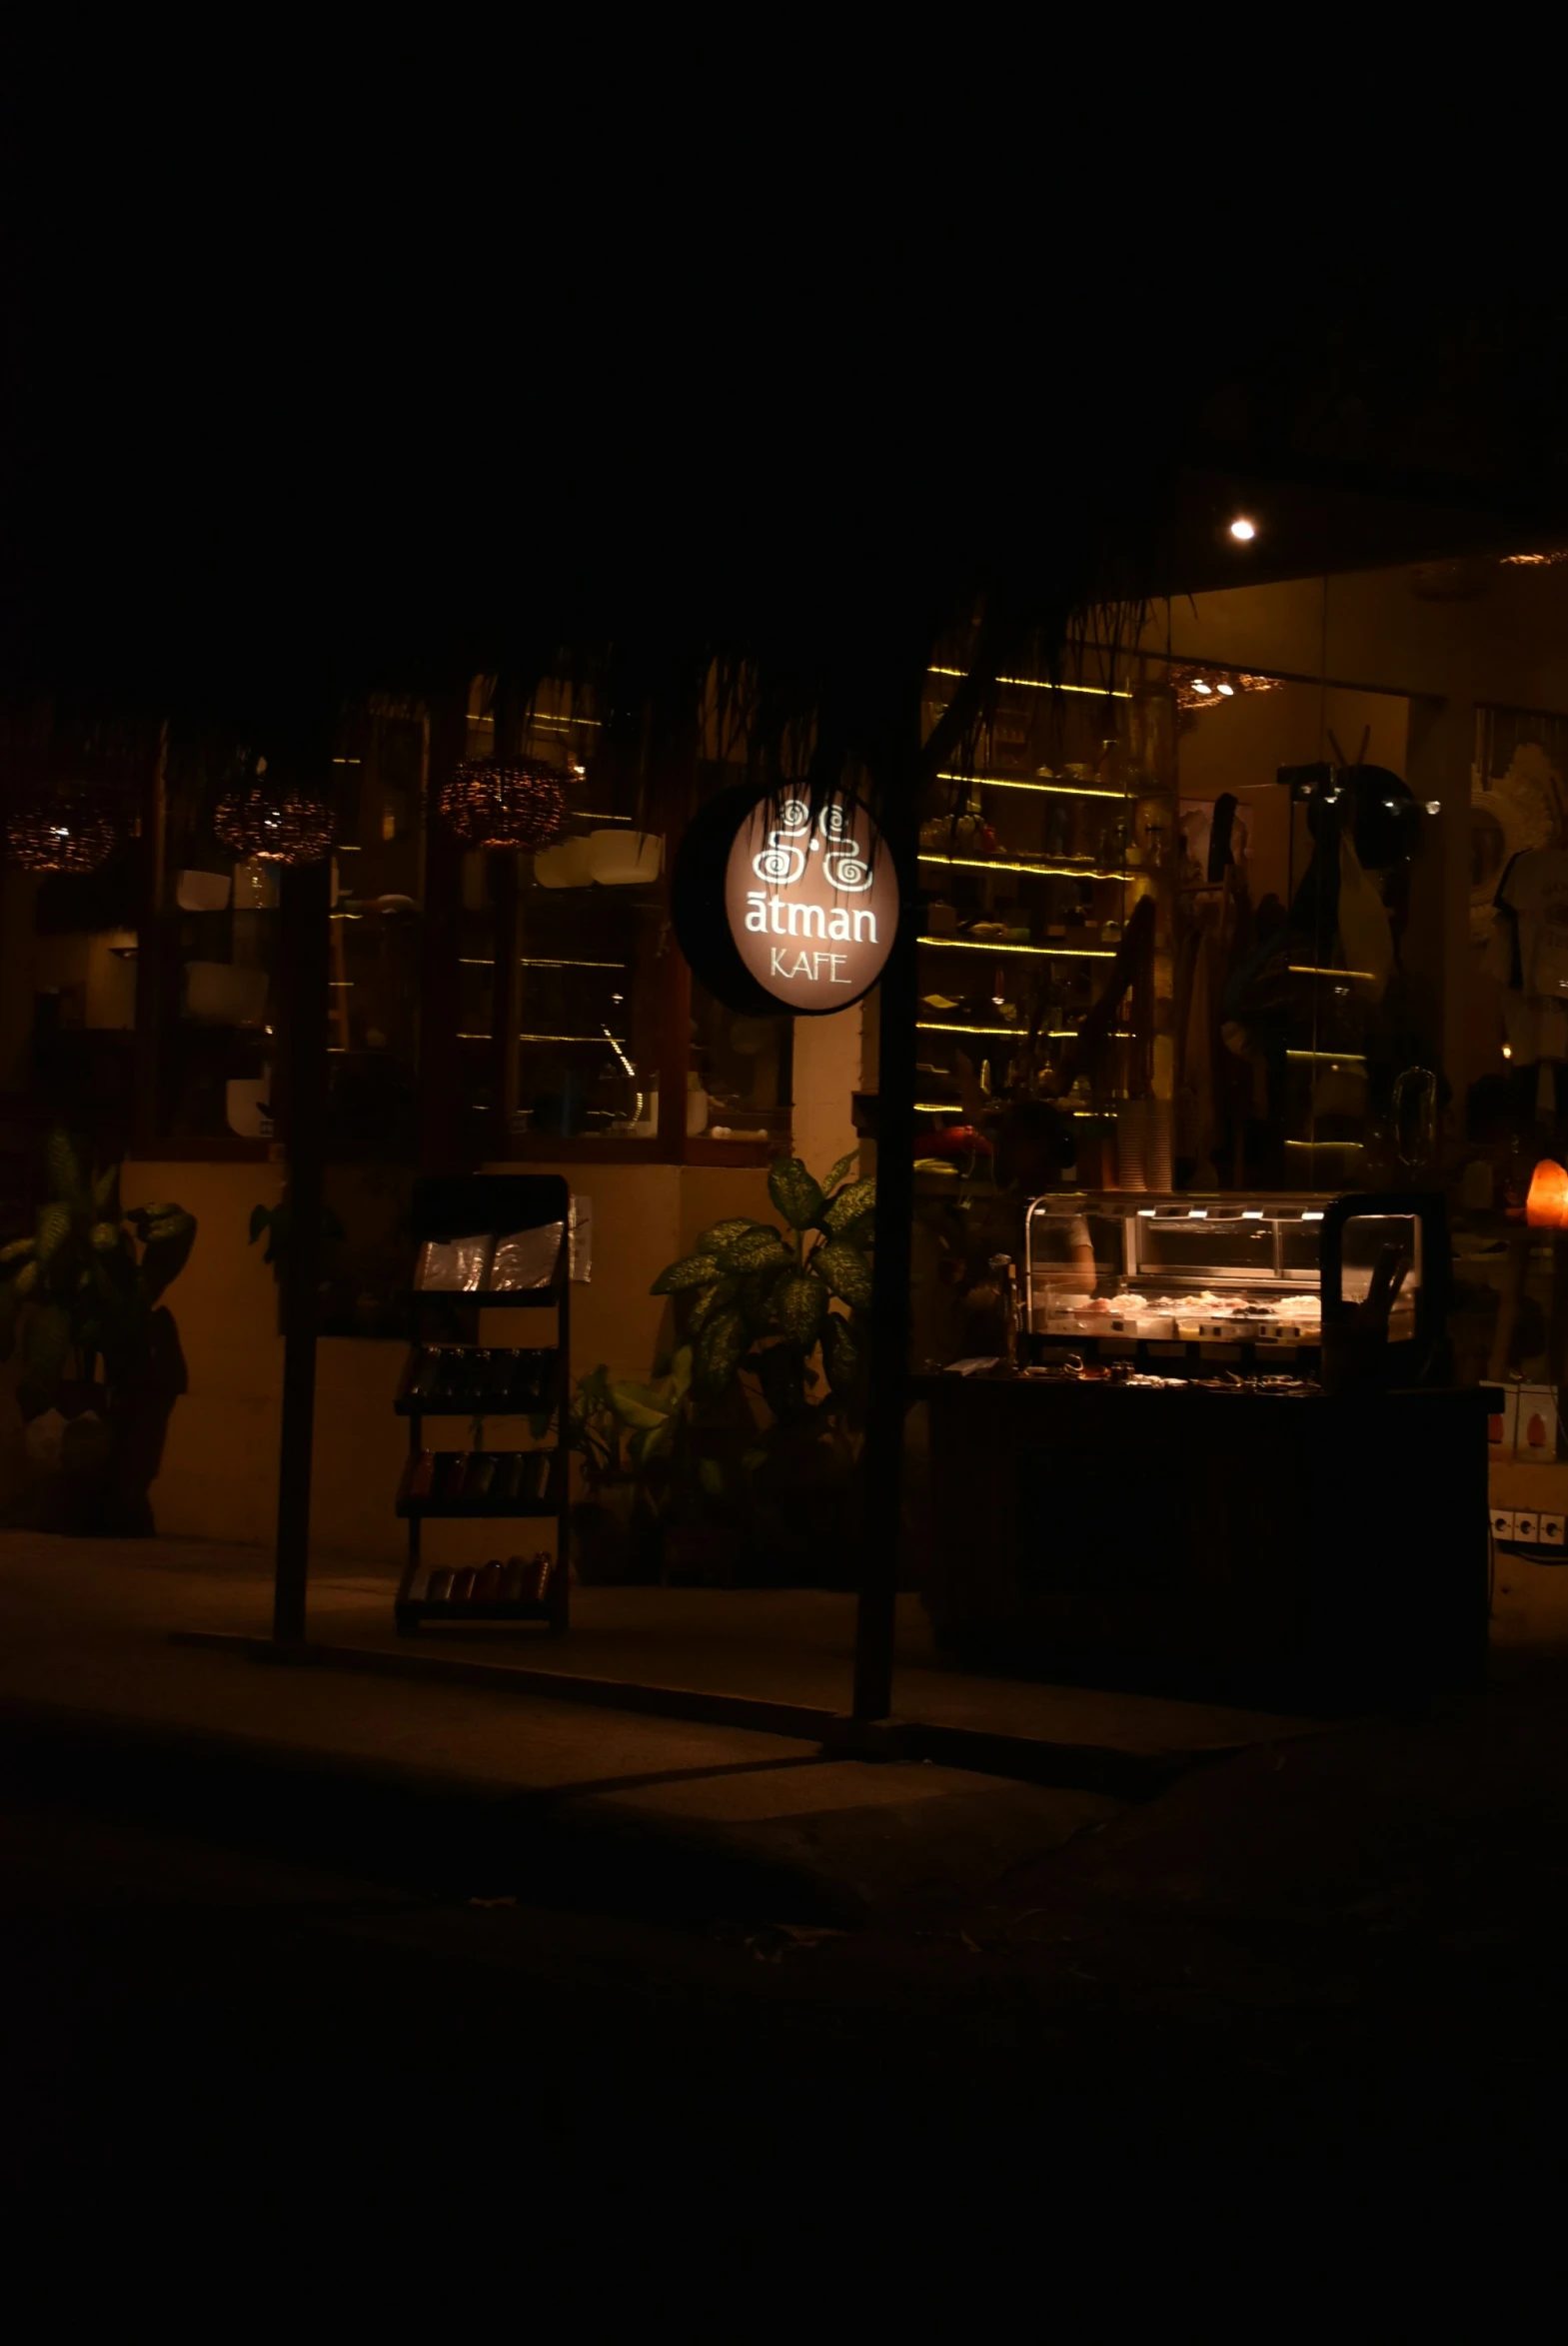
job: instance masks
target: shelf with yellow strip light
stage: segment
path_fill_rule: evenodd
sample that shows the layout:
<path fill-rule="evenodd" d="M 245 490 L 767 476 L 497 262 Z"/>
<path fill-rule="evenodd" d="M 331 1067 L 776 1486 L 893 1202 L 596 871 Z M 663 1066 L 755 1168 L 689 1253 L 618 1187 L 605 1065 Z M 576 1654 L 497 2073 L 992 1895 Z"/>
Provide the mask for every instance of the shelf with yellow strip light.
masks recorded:
<path fill-rule="evenodd" d="M 918 862 L 952 868 L 1129 885 L 1140 876 L 1135 873 L 1112 872 L 1081 866 L 1013 861 L 988 857 L 970 858 L 940 854 L 923 850 L 918 853 Z"/>
<path fill-rule="evenodd" d="M 1115 949 L 1066 946 L 1036 946 L 968 938 L 922 936 L 917 939 L 919 946 L 940 949 L 966 950 L 994 955 L 1009 954 L 1046 958 L 1114 958 Z"/>

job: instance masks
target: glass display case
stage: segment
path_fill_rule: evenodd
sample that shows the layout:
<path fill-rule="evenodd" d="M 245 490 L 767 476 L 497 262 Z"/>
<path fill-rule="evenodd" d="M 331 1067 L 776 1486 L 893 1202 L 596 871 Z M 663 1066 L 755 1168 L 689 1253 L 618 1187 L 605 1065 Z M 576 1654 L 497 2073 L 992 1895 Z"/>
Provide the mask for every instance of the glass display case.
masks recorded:
<path fill-rule="evenodd" d="M 1321 1346 L 1321 1238 L 1329 1197 L 1309 1194 L 1176 1198 L 1155 1203 L 1126 1193 L 1044 1194 L 1033 1201 L 1026 1215 L 1023 1314 L 1029 1350 L 1035 1362 L 1143 1356 L 1152 1365 L 1180 1360 L 1311 1370 Z M 1408 1264 L 1389 1317 L 1389 1342 L 1414 1339 L 1424 1274 L 1422 1224 L 1412 1211 L 1382 1212 L 1370 1201 L 1344 1221 L 1340 1254 L 1341 1293 L 1348 1304 L 1365 1299 L 1386 1249 L 1393 1246 Z"/>

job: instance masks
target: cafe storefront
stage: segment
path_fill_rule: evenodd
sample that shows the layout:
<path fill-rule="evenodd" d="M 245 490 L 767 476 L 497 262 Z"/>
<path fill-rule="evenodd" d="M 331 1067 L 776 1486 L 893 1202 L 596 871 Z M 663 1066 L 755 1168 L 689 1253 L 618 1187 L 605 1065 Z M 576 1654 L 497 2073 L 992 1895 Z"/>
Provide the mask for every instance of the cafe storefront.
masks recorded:
<path fill-rule="evenodd" d="M 1075 1646 L 1059 1623 L 1093 1609 L 1096 1542 L 1119 1521 L 1134 1585 L 1170 1551 L 1172 1515 L 1206 1505 L 1252 1434 L 1147 1435 L 1135 1411 L 1312 1406 L 1324 1368 L 1319 1214 L 1352 1191 L 1442 1198 L 1445 1228 L 1413 1214 L 1386 1336 L 1447 1348 L 1434 1391 L 1502 1375 L 1554 1390 L 1555 1260 L 1509 1237 L 1520 1176 L 1556 1150 L 1558 1056 L 1499 948 L 1497 894 L 1512 856 L 1565 853 L 1568 565 L 1543 557 L 1256 584 L 1154 606 L 1135 642 L 1076 648 L 1054 673 L 1000 679 L 982 728 L 930 783 L 917 838 L 911 1361 L 931 1423 L 912 1415 L 898 1621 L 901 1687 L 934 1704 L 945 1671 L 1113 1671 L 1112 1640 Z M 312 1607 L 344 1635 L 387 1631 L 406 1566 L 408 1316 L 420 1178 L 455 1172 L 561 1177 L 578 1213 L 570 1312 L 570 1630 L 517 1629 L 537 1666 L 672 1685 L 700 1678 L 830 1713 L 849 1707 L 855 1543 L 826 1537 L 820 1494 L 785 1538 L 781 1490 L 810 1447 L 850 1464 L 859 1437 L 853 1371 L 833 1377 L 815 1318 L 799 1390 L 763 1362 L 784 1339 L 764 1317 L 711 1408 L 734 1422 L 690 1448 L 691 1490 L 677 1491 L 667 1452 L 700 1404 L 673 1390 L 703 1296 L 746 1267 L 676 1286 L 664 1275 L 771 1226 L 801 1276 L 835 1196 L 876 1173 L 880 997 L 853 957 L 890 936 L 895 864 L 817 793 L 745 795 L 746 855 L 703 861 L 714 808 L 744 777 L 723 743 L 630 806 L 603 783 L 594 703 L 561 682 L 514 720 L 487 679 L 452 706 L 377 701 L 350 713 L 333 753 L 323 1236 L 311 1512 L 312 1549 L 359 1577 L 354 1605 Z M 174 1301 L 187 1370 L 152 1497 L 161 1533 L 214 1540 L 272 1536 L 284 1359 L 279 1277 L 251 1223 L 283 1202 L 287 952 L 277 867 L 233 845 L 234 758 L 171 727 L 144 766 L 123 845 L 93 874 L 40 874 L 6 853 L 1 1048 L 11 1201 L 29 1207 L 29 1146 L 50 1119 L 125 1157 L 124 1202 L 179 1199 L 200 1228 Z M 997 1554 L 995 1438 L 944 1424 L 948 1386 L 984 1409 L 970 1360 L 1003 1360 L 1011 1410 L 1031 1368 L 1030 1408 L 1128 1405 L 1085 1446 L 1055 1422 L 1002 1443 L 1057 1459 L 1028 1505 L 1056 1528 L 1021 1643 L 1018 1591 L 983 1601 L 970 1560 Z M 563 819 L 543 846 L 469 845 L 441 806 L 454 772 L 494 755 L 499 724 L 510 756 L 558 776 Z M 453 1577 L 511 1561 L 492 1518 L 453 1508 L 426 1532 L 427 1556 Z M 792 1157 L 821 1187 L 820 1215 L 792 1228 L 769 1168 Z M 1366 1302 L 1384 1251 L 1349 1234 L 1339 1296 Z M 1486 1591 L 1486 1522 L 1469 1522 L 1458 1610 Z M 814 1273 L 821 1324 L 862 1322 L 870 1307 Z M 8 1426 L 4 1503 L 30 1504 L 26 1445 Z M 1260 1515 L 1231 1525 L 1239 1576 L 1271 1533 Z M 472 1409 L 471 1449 L 534 1442 Z M 954 687 L 955 658 L 926 677 L 927 731 Z M 699 911 L 681 911 L 681 874 L 702 868 Z M 1267 1233 L 1268 1277 L 1251 1276 L 1255 1232 Z M 1494 1499 L 1518 1461 L 1492 1456 Z M 1529 1461 L 1549 1498 L 1556 1457 Z M 481 1348 L 512 1342 L 484 1315 Z"/>

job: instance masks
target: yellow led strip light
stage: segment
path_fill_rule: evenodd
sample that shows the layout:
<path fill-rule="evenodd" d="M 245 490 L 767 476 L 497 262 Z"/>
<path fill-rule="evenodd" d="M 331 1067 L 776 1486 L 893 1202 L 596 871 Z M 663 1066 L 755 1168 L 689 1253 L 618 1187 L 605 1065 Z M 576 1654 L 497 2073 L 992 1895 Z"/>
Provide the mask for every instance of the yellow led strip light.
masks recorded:
<path fill-rule="evenodd" d="M 918 862 L 959 868 L 1116 883 L 1127 886 L 1136 875 L 1106 872 L 1083 867 L 1058 867 L 1039 864 L 1011 862 L 993 858 L 965 858 L 920 851 Z"/>
<path fill-rule="evenodd" d="M 993 680 L 999 685 L 1027 689 L 1078 694 L 1103 699 L 1131 700 L 1131 690 L 1078 684 L 1052 683 L 1048 681 L 1002 676 Z M 932 664 L 927 671 L 928 675 L 963 679 L 969 672 L 959 668 Z"/>
<path fill-rule="evenodd" d="M 1001 953 L 1052 958 L 1114 958 L 1115 948 L 1096 949 L 1012 944 L 985 940 L 920 936 L 916 942 L 922 947 L 965 950 L 994 954 Z"/>
<path fill-rule="evenodd" d="M 982 776 L 971 777 L 949 772 L 938 774 L 937 780 L 978 788 L 1007 790 L 1058 795 L 1070 795 L 1123 802 L 1140 794 L 1057 782 L 1053 780 L 1026 780 Z"/>

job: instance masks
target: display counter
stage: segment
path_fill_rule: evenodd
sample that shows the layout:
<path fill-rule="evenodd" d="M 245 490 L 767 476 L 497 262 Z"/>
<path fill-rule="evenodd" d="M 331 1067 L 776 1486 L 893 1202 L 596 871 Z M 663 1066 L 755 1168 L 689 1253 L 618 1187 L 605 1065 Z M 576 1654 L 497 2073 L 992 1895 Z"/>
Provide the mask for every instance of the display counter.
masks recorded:
<path fill-rule="evenodd" d="M 1167 1207 L 1150 1216 L 1129 1198 L 1096 1215 L 1094 1201 L 1072 1201 L 1080 1284 L 1040 1276 L 1052 1210 L 1029 1219 L 1028 1320 L 1017 1365 L 968 1365 L 915 1380 L 929 1413 L 932 1531 L 925 1597 L 939 1644 L 970 1663 L 1026 1674 L 1306 1708 L 1338 1708 L 1473 1684 L 1485 1667 L 1488 1571 L 1486 1390 L 1413 1381 L 1441 1369 L 1442 1240 L 1434 1199 L 1348 1199 L 1235 1206 L 1234 1220 Z M 1367 1362 L 1359 1307 L 1377 1281 L 1376 1254 L 1392 1242 L 1412 1265 L 1409 1276 Z M 1099 1296 L 1114 1327 L 1052 1326 L 1070 1310 L 1083 1317 Z M 1238 1319 L 1235 1308 L 1257 1291 L 1293 1311 Z M 1083 1228 L 1101 1223 L 1093 1282 L 1084 1286 Z M 1329 1332 L 1330 1384 L 1322 1380 L 1324 1328 Z"/>

